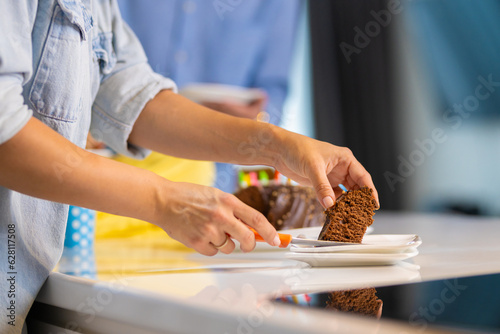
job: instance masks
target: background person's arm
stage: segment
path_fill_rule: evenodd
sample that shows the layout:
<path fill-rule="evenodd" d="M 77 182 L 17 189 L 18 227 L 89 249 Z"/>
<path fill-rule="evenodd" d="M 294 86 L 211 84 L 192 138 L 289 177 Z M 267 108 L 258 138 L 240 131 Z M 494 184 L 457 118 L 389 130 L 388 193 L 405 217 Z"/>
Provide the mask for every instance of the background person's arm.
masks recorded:
<path fill-rule="evenodd" d="M 263 92 L 261 97 L 247 104 L 242 104 L 231 102 L 202 102 L 199 103 L 211 109 L 233 116 L 252 119 L 256 119 L 259 113 L 263 111 L 267 98 L 264 92 Z"/>

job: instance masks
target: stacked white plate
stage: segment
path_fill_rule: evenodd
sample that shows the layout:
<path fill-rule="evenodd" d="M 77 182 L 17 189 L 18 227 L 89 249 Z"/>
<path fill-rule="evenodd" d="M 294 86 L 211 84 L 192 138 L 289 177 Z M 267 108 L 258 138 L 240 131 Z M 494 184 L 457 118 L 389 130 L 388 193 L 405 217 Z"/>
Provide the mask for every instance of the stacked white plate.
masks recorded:
<path fill-rule="evenodd" d="M 220 103 L 225 102 L 230 102 L 236 104 L 241 104 L 246 105 L 251 103 L 256 100 L 265 96 L 263 91 L 261 89 L 253 88 L 247 88 L 238 86 L 209 83 L 194 83 L 184 87 L 179 92 L 179 94 L 197 103 L 210 102 L 216 102 Z"/>
<path fill-rule="evenodd" d="M 403 260 L 411 258 L 418 254 L 417 248 L 422 242 L 419 236 L 412 234 L 386 234 L 388 235 L 366 234 L 361 244 L 344 245 L 321 247 L 292 245 L 285 256 L 290 259 L 306 262 L 312 266 L 346 266 L 391 265 Z M 311 239 L 317 239 L 318 233 L 304 234 L 305 237 Z"/>

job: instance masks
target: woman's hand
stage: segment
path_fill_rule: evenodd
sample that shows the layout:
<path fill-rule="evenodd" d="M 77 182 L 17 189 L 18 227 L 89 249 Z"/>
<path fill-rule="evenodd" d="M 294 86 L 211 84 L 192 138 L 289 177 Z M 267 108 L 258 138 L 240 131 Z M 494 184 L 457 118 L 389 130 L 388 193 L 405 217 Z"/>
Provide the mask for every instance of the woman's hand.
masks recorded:
<path fill-rule="evenodd" d="M 360 163 L 356 159 L 352 153 L 348 148 L 340 147 L 324 142 L 319 141 L 283 130 L 284 131 L 278 131 L 278 135 L 281 154 L 276 159 L 274 165 L 279 172 L 288 177 L 304 185 L 312 186 L 316 190 L 318 199 L 325 209 L 330 207 L 335 203 L 335 199 L 343 192 L 339 185 L 340 183 L 349 190 L 358 189 L 363 186 L 367 186 L 372 189 L 379 208 L 380 206 L 377 192 L 370 175 Z"/>
<path fill-rule="evenodd" d="M 156 211 L 155 224 L 159 226 L 175 239 L 205 255 L 215 255 L 219 250 L 224 253 L 229 254 L 235 249 L 235 244 L 231 239 L 239 240 L 241 251 L 248 252 L 255 248 L 255 237 L 248 227 L 253 227 L 271 246 L 278 246 L 280 241 L 276 231 L 263 215 L 259 212 L 243 203 L 233 195 L 226 193 L 214 188 L 187 183 L 179 183 L 167 181 L 164 191 L 164 195 L 160 195 L 160 204 Z"/>

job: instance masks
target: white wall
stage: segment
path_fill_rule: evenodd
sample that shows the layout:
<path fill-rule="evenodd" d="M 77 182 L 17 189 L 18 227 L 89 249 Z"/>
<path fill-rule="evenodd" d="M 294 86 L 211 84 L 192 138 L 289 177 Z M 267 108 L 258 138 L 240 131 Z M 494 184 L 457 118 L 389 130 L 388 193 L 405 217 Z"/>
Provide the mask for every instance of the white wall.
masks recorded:
<path fill-rule="evenodd" d="M 442 143 L 436 143 L 434 152 L 426 154 L 422 164 L 415 167 L 415 171 L 402 183 L 396 185 L 396 190 L 403 196 L 405 209 L 423 211 L 437 210 L 440 205 L 452 203 L 478 205 L 485 214 L 500 215 L 500 121 L 472 121 L 466 119 L 455 129 L 442 120 L 443 111 L 439 109 L 430 87 L 425 65 L 418 56 L 418 50 L 412 42 L 412 37 L 399 20 L 398 34 L 395 41 L 398 45 L 396 86 L 401 89 L 396 94 L 398 101 L 398 125 L 401 157 L 407 159 L 420 148 L 414 142 L 432 138 L 432 130 L 442 129 L 446 140 Z M 404 19 L 403 15 L 398 19 Z"/>

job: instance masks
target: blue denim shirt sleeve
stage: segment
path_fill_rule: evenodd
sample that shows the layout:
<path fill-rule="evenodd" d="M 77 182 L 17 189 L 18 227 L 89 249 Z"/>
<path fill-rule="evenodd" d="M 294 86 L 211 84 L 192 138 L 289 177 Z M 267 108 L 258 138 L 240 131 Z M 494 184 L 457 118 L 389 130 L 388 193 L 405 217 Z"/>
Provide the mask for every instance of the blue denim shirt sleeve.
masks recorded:
<path fill-rule="evenodd" d="M 140 158 L 146 157 L 150 151 L 133 145 L 127 141 L 136 120 L 146 103 L 162 90 L 169 89 L 176 91 L 176 87 L 173 81 L 155 73 L 147 63 L 147 59 L 140 43 L 132 31 L 121 18 L 117 4 L 113 2 L 111 13 L 99 13 L 95 15 L 111 15 L 112 19 L 100 20 L 100 22 L 109 22 L 111 26 L 98 28 L 98 36 L 94 37 L 100 49 L 96 54 L 99 59 L 101 68 L 101 83 L 92 108 L 91 134 L 97 139 L 103 141 L 117 152 L 131 157 Z"/>
<path fill-rule="evenodd" d="M 0 13 L 2 13 L 2 18 L 0 21 L 0 144 L 2 144 L 10 139 L 19 131 L 24 127 L 31 117 L 32 113 L 25 104 L 22 94 L 22 86 L 28 79 L 32 73 L 31 40 L 31 30 L 34 20 L 34 11 L 33 4 L 27 1 L 18 3 L 14 1 L 0 1 Z"/>

